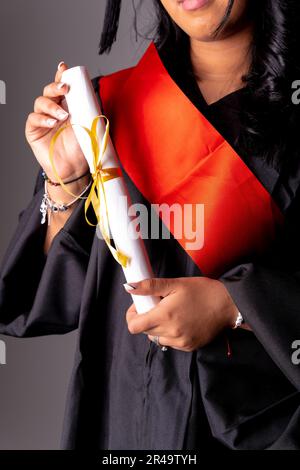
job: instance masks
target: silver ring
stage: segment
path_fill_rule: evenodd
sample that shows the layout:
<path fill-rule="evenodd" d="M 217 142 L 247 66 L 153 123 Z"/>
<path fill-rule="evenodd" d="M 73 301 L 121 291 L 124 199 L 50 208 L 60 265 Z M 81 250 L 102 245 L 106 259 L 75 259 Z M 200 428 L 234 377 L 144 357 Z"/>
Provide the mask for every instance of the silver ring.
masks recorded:
<path fill-rule="evenodd" d="M 159 336 L 154 336 L 153 338 L 153 342 L 160 348 L 162 352 L 165 352 L 169 349 L 165 346 L 161 345 L 159 340 Z"/>

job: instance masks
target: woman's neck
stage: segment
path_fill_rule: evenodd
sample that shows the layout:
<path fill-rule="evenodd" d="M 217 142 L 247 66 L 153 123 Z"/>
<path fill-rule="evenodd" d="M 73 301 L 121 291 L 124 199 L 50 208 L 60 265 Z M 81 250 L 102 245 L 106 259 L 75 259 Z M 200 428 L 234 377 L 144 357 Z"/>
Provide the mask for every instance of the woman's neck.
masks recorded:
<path fill-rule="evenodd" d="M 242 77 L 248 73 L 251 63 L 251 46 L 253 37 L 252 28 L 250 26 L 223 39 L 208 42 L 191 39 L 191 60 L 195 76 L 198 84 L 204 97 L 208 104 L 218 100 L 230 93 L 242 87 L 243 83 Z"/>

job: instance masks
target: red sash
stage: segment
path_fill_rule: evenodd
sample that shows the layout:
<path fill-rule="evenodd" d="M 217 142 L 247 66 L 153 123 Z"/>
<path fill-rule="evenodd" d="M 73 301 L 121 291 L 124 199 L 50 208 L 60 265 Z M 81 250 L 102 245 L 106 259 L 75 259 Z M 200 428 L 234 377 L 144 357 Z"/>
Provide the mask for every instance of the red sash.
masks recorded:
<path fill-rule="evenodd" d="M 185 244 L 191 240 L 182 239 L 178 241 L 206 276 L 217 277 L 244 259 L 264 252 L 275 237 L 277 226 L 282 223 L 283 216 L 268 192 L 229 144 L 207 120 L 191 102 L 172 79 L 162 63 L 154 44 L 151 44 L 138 66 L 101 78 L 100 93 L 105 112 L 111 122 L 111 133 L 117 152 L 126 172 L 144 197 L 152 204 L 204 204 L 205 217 L 204 221 L 205 239 L 203 248 L 196 251 L 188 251 Z M 168 223 L 168 229 L 174 234 L 173 220 Z"/>

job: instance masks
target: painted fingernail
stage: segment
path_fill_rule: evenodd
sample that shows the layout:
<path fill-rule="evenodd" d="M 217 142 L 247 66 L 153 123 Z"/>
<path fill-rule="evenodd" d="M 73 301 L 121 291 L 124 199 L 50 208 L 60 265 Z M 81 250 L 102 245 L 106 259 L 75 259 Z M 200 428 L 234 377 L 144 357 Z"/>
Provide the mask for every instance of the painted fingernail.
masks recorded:
<path fill-rule="evenodd" d="M 131 291 L 136 289 L 136 288 L 135 286 L 131 284 L 126 283 L 124 284 L 123 285 L 126 291 Z"/>
<path fill-rule="evenodd" d="M 62 82 L 57 84 L 57 87 L 60 91 L 65 85 L 66 87 L 66 84 Z"/>
<path fill-rule="evenodd" d="M 61 61 L 58 65 L 58 71 L 60 71 L 62 66 L 65 64 L 64 61 Z"/>
<path fill-rule="evenodd" d="M 48 119 L 46 122 L 48 127 L 52 127 L 51 128 L 55 126 L 56 125 L 58 121 L 55 119 Z"/>
<path fill-rule="evenodd" d="M 62 110 L 58 110 L 56 114 L 59 120 L 61 120 L 61 121 L 66 119 L 69 115 L 68 113 Z"/>

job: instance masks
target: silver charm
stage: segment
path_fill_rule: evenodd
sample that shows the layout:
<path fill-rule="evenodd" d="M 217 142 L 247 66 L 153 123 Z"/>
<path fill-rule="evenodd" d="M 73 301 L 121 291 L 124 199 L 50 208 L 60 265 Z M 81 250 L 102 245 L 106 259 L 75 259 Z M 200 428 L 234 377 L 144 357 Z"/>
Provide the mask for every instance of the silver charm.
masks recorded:
<path fill-rule="evenodd" d="M 46 223 L 47 215 L 48 204 L 47 203 L 47 194 L 44 194 L 40 208 L 40 211 L 42 215 L 41 222 L 42 225 Z"/>
<path fill-rule="evenodd" d="M 91 186 L 92 182 L 91 181 L 77 197 L 72 201 L 67 204 L 62 204 L 52 201 L 47 191 L 47 181 L 45 181 L 45 190 L 40 207 L 40 213 L 42 214 L 41 221 L 42 225 L 46 223 L 47 217 L 49 226 L 51 222 L 51 217 L 52 213 L 66 212 L 71 206 L 81 199 L 88 199 L 83 197 L 83 196 Z"/>

